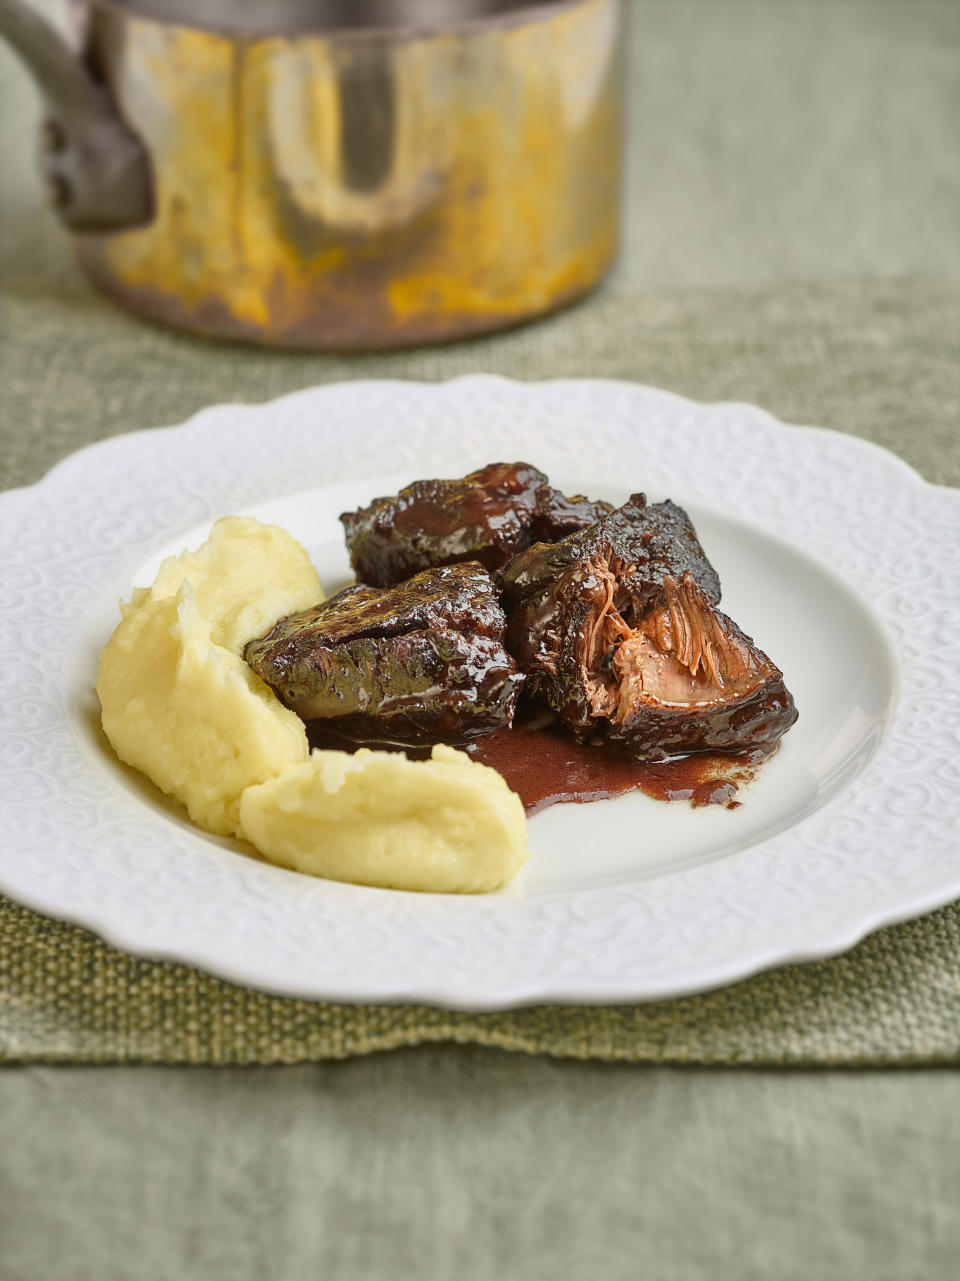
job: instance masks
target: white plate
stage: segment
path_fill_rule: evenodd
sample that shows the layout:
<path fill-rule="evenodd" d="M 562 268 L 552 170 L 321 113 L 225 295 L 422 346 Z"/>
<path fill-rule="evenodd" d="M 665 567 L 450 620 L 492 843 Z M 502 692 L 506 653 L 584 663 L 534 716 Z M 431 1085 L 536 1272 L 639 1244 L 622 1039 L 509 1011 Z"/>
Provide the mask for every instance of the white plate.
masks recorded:
<path fill-rule="evenodd" d="M 283 994 L 347 1001 L 417 1000 L 473 1010 L 530 1003 L 639 1001 L 705 989 L 771 965 L 843 951 L 871 928 L 932 909 L 960 895 L 958 721 L 960 492 L 930 486 L 893 455 L 849 436 L 783 425 L 749 405 L 701 405 L 637 385 L 582 381 L 524 384 L 473 376 L 442 385 L 356 382 L 312 389 L 263 406 L 209 408 L 181 427 L 132 434 L 91 446 L 61 463 L 37 486 L 0 495 L 2 641 L 0 645 L 0 801 L 7 835 L 0 853 L 0 890 L 40 911 L 85 925 L 128 952 L 190 963 L 226 978 Z M 562 486 L 618 501 L 635 489 L 687 505 L 724 584 L 723 607 L 782 665 L 801 717 L 736 810 L 666 805 L 636 794 L 590 805 L 556 807 L 530 820 L 531 863 L 506 892 L 482 897 L 428 896 L 313 880 L 255 860 L 245 846 L 205 836 L 149 784 L 114 761 L 100 733 L 93 684 L 98 653 L 133 582 L 149 582 L 161 556 L 201 541 L 214 517 L 243 511 L 282 524 L 309 547 L 328 591 L 350 578 L 337 514 L 418 476 L 455 475 L 499 458 L 531 460 Z"/>

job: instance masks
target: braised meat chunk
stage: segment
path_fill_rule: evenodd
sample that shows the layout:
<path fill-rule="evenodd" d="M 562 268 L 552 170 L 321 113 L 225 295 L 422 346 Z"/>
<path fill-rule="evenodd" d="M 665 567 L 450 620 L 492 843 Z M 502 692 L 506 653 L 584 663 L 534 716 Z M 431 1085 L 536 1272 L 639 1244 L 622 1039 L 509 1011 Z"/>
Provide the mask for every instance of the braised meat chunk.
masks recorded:
<path fill-rule="evenodd" d="M 507 644 L 528 676 L 528 690 L 547 703 L 580 738 L 605 737 L 650 760 L 703 750 L 746 750 L 775 741 L 797 717 L 779 670 L 717 606 L 721 587 L 685 511 L 669 502 L 647 506 L 643 495 L 635 495 L 623 506 L 591 527 L 552 546 L 534 546 L 506 565 L 499 575 L 509 618 Z"/>
<path fill-rule="evenodd" d="M 590 674 L 607 663 L 619 636 L 617 629 L 642 616 L 657 596 L 667 575 L 679 579 L 688 571 L 711 602 L 720 600 L 720 582 L 685 511 L 671 502 L 647 505 L 644 494 L 637 494 L 590 527 L 557 543 L 535 545 L 509 562 L 498 574 L 508 618 L 507 646 L 528 676 L 528 690 L 543 699 L 577 732 L 592 733 L 598 716 Z"/>
<path fill-rule="evenodd" d="M 527 463 L 494 463 L 457 480 L 420 480 L 405 487 L 395 496 L 375 499 L 368 507 L 341 515 L 353 569 L 361 582 L 381 587 L 391 586 L 428 567 L 476 560 L 492 572 L 522 550 L 539 541 L 553 542 L 586 527 L 611 510 L 609 503 L 593 502 L 582 496 L 567 497 L 551 487 L 545 474 Z"/>
<path fill-rule="evenodd" d="M 355 585 L 313 608 L 280 620 L 265 636 L 247 644 L 244 656 L 255 672 L 305 721 L 322 720 L 341 737 L 360 742 L 403 745 L 435 742 L 464 743 L 477 736 L 510 725 L 523 677 L 503 644 L 505 617 L 489 574 L 476 562 L 429 569 L 392 590 Z"/>
<path fill-rule="evenodd" d="M 608 660 L 592 677 L 594 709 L 609 721 L 608 737 L 642 758 L 658 758 L 708 750 L 742 751 L 773 745 L 798 718 L 793 699 L 785 686 L 782 673 L 738 626 L 713 605 L 687 571 L 679 581 L 668 575 L 656 601 L 631 629 L 612 619 L 604 624 L 605 635 L 619 634 Z"/>

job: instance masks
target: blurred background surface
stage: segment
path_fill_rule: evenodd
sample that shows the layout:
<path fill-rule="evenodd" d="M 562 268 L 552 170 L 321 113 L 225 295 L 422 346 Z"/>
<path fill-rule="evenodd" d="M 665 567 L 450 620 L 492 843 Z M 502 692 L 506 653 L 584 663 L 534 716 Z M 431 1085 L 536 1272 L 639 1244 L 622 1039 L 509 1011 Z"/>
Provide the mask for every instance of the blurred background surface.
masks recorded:
<path fill-rule="evenodd" d="M 625 251 L 607 289 L 622 294 L 878 275 L 888 279 L 917 271 L 960 277 L 960 158 L 958 154 L 960 6 L 946 0 L 625 0 L 628 27 Z M 3 177 L 3 267 L 6 289 L 82 287 L 52 213 L 37 217 L 42 195 L 35 173 L 35 96 L 26 75 L 7 48 L 0 43 L 0 172 Z M 29 0 L 54 20 L 63 13 L 63 0 Z"/>
<path fill-rule="evenodd" d="M 73 262 L 68 240 L 46 205 L 34 162 L 38 104 L 27 74 L 0 43 L 0 357 L 6 409 L 18 428 L 0 468 L 0 483 L 41 476 L 71 442 L 181 419 L 212 400 L 262 400 L 296 387 L 340 378 L 382 376 L 436 379 L 484 369 L 524 378 L 576 375 L 623 377 L 659 384 L 702 399 L 754 399 L 785 418 L 874 432 L 937 480 L 960 479 L 945 456 L 926 458 L 911 441 L 915 427 L 945 439 L 944 399 L 957 407 L 955 286 L 960 276 L 960 4 L 945 0 L 628 0 L 626 173 L 623 252 L 610 278 L 584 303 L 524 329 L 455 345 L 366 357 L 267 353 L 194 341 L 129 318 L 90 291 Z M 56 17 L 59 0 L 39 0 L 39 8 Z M 71 429 L 63 425 L 64 404 L 72 406 Z"/>

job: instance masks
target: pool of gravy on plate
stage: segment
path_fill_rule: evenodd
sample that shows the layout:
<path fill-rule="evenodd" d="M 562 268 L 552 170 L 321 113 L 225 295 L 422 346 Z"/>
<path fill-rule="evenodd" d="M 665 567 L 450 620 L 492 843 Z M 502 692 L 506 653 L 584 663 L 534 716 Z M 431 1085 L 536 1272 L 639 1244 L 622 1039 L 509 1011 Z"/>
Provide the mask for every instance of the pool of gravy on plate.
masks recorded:
<path fill-rule="evenodd" d="M 731 810 L 740 806 L 739 787 L 751 781 L 759 765 L 773 753 L 759 748 L 745 754 L 705 753 L 656 762 L 640 760 L 606 744 L 579 743 L 547 716 L 520 716 L 512 726 L 477 738 L 465 748 L 471 758 L 498 771 L 521 800 L 528 817 L 559 803 L 583 803 L 608 799 L 637 790 L 657 800 L 689 803 L 690 807 L 721 806 Z M 308 723 L 308 736 L 312 748 L 354 751 L 359 746 L 326 731 L 319 722 Z M 370 744 L 382 749 L 416 752 L 390 744 Z"/>

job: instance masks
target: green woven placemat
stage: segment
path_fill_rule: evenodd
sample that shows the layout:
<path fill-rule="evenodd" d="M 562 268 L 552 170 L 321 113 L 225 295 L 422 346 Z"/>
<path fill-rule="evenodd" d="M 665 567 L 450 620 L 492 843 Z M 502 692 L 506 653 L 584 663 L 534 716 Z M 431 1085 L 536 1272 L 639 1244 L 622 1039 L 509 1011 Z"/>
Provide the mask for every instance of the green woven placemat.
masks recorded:
<path fill-rule="evenodd" d="M 349 1006 L 276 998 L 224 983 L 186 967 L 131 959 L 82 931 L 48 920 L 0 899 L 0 1059 L 84 1062 L 140 1061 L 168 1063 L 286 1063 L 363 1054 L 422 1043 L 456 1041 L 559 1056 L 662 1063 L 785 1065 L 899 1065 L 960 1062 L 960 908 L 953 906 L 918 921 L 878 932 L 844 957 L 776 971 L 707 995 L 646 1005 L 586 1008 L 540 1007 L 495 1014 L 465 1014 L 421 1006 Z"/>

